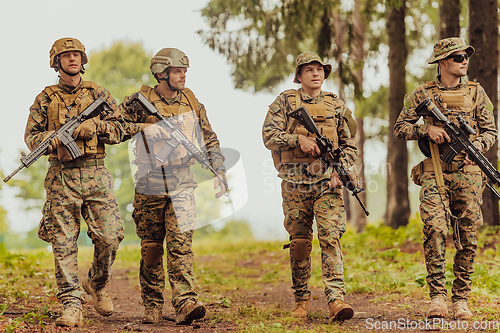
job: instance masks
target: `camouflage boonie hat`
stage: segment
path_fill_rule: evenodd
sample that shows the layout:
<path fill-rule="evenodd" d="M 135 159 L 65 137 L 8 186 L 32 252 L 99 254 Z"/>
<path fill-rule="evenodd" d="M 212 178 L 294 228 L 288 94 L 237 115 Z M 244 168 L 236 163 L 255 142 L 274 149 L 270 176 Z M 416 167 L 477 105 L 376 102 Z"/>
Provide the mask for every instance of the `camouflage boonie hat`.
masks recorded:
<path fill-rule="evenodd" d="M 312 62 L 318 62 L 324 67 L 325 75 L 325 80 L 329 76 L 332 70 L 332 66 L 330 64 L 323 62 L 317 53 L 311 51 L 307 51 L 299 55 L 296 60 L 296 69 L 295 76 L 293 82 L 296 83 L 300 83 L 297 78 L 297 74 L 299 73 L 301 66 Z"/>
<path fill-rule="evenodd" d="M 462 39 L 457 37 L 451 37 L 453 38 L 448 38 L 438 41 L 434 46 L 434 52 L 432 56 L 428 61 L 428 64 L 432 64 L 447 57 L 453 53 L 457 51 L 465 50 L 467 55 L 470 57 L 476 51 L 473 47 L 469 45 L 465 45 Z"/>

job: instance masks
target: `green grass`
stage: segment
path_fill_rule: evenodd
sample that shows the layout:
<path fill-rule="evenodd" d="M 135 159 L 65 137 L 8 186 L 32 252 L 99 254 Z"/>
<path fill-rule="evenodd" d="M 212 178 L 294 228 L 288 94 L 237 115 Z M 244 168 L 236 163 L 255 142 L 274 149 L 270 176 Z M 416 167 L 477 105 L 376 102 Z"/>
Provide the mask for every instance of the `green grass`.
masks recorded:
<path fill-rule="evenodd" d="M 312 312 L 310 319 L 316 323 L 312 329 L 302 321 L 288 316 L 290 309 L 271 302 L 265 306 L 253 301 L 242 304 L 238 294 L 252 295 L 257 299 L 264 293 L 264 289 L 285 284 L 290 286 L 289 253 L 282 248 L 284 241 L 268 241 L 264 242 L 214 233 L 194 240 L 193 249 L 195 256 L 194 272 L 196 288 L 201 291 L 202 302 L 219 304 L 210 319 L 214 324 L 225 323 L 238 326 L 238 332 L 345 332 L 338 324 L 324 325 L 324 315 Z M 425 279 L 426 271 L 423 254 L 419 251 L 422 241 L 422 223 L 413 219 L 409 225 L 396 230 L 382 225 L 369 225 L 365 233 L 359 234 L 349 227 L 342 240 L 344 259 L 346 290 L 348 294 L 372 294 L 374 307 L 380 303 L 395 302 L 406 297 L 421 299 L 428 298 L 428 290 Z M 31 301 L 37 301 L 39 306 L 26 309 L 27 314 L 13 321 L 11 325 L 16 326 L 24 322 L 43 323 L 42 319 L 52 315 L 48 309 L 54 304 L 55 282 L 52 254 L 47 249 L 10 252 L 0 245 L 0 323 L 2 313 L 10 304 L 22 309 Z M 475 265 L 470 303 L 477 310 L 475 320 L 497 320 L 500 310 L 500 248 L 498 228 L 482 228 L 478 235 L 478 254 Z M 114 269 L 124 268 L 127 275 L 133 285 L 137 285 L 140 254 L 140 245 L 124 245 L 119 248 Z M 312 288 L 322 288 L 319 244 L 316 239 L 313 243 L 312 262 L 313 271 L 310 283 Z M 448 248 L 446 255 L 447 261 L 446 272 L 447 286 L 451 294 L 451 283 L 453 279 L 452 265 L 455 252 L 454 248 Z M 79 252 L 79 262 L 81 269 L 86 269 L 90 264 L 93 248 L 84 246 Z M 414 311 L 416 305 L 398 304 L 399 310 Z"/>

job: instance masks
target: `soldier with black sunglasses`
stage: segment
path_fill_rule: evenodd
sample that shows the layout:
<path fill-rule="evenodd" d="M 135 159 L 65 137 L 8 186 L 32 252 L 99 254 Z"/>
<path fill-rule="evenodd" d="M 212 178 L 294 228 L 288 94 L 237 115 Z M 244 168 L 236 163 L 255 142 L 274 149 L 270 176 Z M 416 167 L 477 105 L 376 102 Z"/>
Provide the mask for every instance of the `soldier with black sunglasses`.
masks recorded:
<path fill-rule="evenodd" d="M 482 171 L 467 156 L 463 151 L 455 157 L 452 163 L 444 163 L 440 156 L 450 148 L 450 137 L 441 124 L 430 117 L 424 117 L 424 123 L 417 123 L 420 117 L 414 109 L 428 96 L 449 121 L 457 124 L 460 117 L 466 120 L 476 133 L 471 135 L 469 139 L 483 153 L 489 150 L 498 137 L 493 115 L 493 105 L 484 90 L 478 83 L 467 80 L 468 59 L 476 52 L 472 46 L 464 44 L 461 38 L 447 38 L 436 43 L 429 64 L 438 64 L 438 74 L 435 80 L 420 85 L 410 94 L 405 96 L 403 109 L 394 127 L 394 135 L 400 140 L 419 140 L 419 147 L 428 147 L 422 150 L 427 157 L 412 169 L 411 175 L 414 182 L 422 187 L 420 193 L 420 213 L 424 225 L 423 229 L 424 237 L 423 245 L 428 275 L 427 280 L 430 290 L 431 306 L 427 314 L 427 318 L 443 318 L 447 316 L 447 294 L 445 272 L 446 241 L 450 223 L 453 229 L 453 240 L 457 250 L 454 260 L 453 270 L 455 277 L 452 287 L 452 315 L 455 319 L 464 320 L 471 318 L 472 314 L 467 304 L 471 289 L 473 266 L 477 250 L 476 232 L 483 222 L 480 206 L 484 187 Z"/>

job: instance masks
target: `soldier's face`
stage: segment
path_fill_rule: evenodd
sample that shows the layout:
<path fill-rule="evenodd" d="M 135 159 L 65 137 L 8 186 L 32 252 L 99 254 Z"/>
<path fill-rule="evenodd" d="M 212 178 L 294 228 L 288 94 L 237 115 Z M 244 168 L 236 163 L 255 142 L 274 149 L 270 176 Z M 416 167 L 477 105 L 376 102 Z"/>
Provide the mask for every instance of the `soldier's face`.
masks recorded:
<path fill-rule="evenodd" d="M 67 51 L 69 52 L 65 52 L 60 55 L 60 64 L 62 69 L 66 72 L 72 74 L 76 74 L 80 71 L 82 59 L 81 58 L 81 53 L 78 51 Z"/>
<path fill-rule="evenodd" d="M 461 62 L 457 62 L 453 59 L 454 57 L 455 56 L 464 55 L 467 53 L 466 52 L 462 50 L 463 51 L 458 51 L 451 54 L 448 58 L 443 60 L 443 62 L 442 71 L 450 75 L 455 76 L 461 77 L 467 75 L 468 63 L 468 58 L 463 56 L 463 60 Z"/>
<path fill-rule="evenodd" d="M 185 85 L 186 76 L 187 70 L 187 68 L 179 67 L 172 67 L 170 71 L 169 80 L 170 78 L 170 84 L 179 91 L 184 89 Z"/>
<path fill-rule="evenodd" d="M 315 62 L 307 64 L 302 67 L 300 72 L 297 77 L 301 84 L 303 88 L 307 89 L 311 89 L 315 90 L 321 88 L 322 84 L 323 84 L 325 75 L 324 68 L 320 63 Z"/>

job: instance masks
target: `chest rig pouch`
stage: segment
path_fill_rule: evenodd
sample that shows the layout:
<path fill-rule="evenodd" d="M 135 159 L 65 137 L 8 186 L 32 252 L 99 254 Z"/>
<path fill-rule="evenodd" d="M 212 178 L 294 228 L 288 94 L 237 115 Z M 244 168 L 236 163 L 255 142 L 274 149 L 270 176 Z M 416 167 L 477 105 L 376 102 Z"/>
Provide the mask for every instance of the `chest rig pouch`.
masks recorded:
<path fill-rule="evenodd" d="M 201 132 L 198 119 L 199 115 L 196 99 L 190 90 L 181 92 L 181 99 L 180 104 L 171 105 L 167 105 L 153 89 L 147 86 L 142 86 L 141 92 L 155 107 L 163 116 L 173 122 L 180 131 L 193 143 L 200 142 L 201 136 Z M 154 160 L 152 168 L 165 167 L 178 167 L 193 165 L 195 160 L 193 157 L 189 158 L 187 150 L 180 144 L 171 152 L 163 164 L 154 157 L 166 143 L 164 139 L 152 143 L 148 146 L 143 144 L 138 145 L 137 149 L 138 159 L 140 164 L 150 164 Z M 147 116 L 144 121 L 146 123 L 158 123 L 158 118 L 154 116 Z M 188 95 L 192 94 L 193 101 Z"/>
<path fill-rule="evenodd" d="M 318 128 L 321 134 L 325 136 L 333 142 L 334 149 L 338 149 L 338 136 L 336 131 L 338 122 L 337 116 L 333 106 L 333 95 L 327 94 L 320 103 L 312 104 L 305 103 L 304 105 Z M 302 151 L 300 147 L 295 147 L 287 150 L 277 150 L 272 152 L 273 160 L 275 166 L 278 172 L 282 164 L 295 163 L 306 164 L 310 164 L 316 161 L 319 157 L 312 157 Z M 297 134 L 309 137 L 316 138 L 316 135 L 311 133 L 302 125 L 292 119 L 287 119 L 287 127 L 286 132 L 289 134 Z M 295 109 L 301 106 L 300 91 L 291 89 L 284 92 L 289 100 L 292 108 Z"/>
<path fill-rule="evenodd" d="M 62 90 L 58 85 L 47 86 L 44 91 L 48 96 L 51 101 L 47 109 L 48 125 L 48 130 L 53 131 L 57 130 L 65 124 L 67 118 L 79 115 L 84 110 L 96 99 L 97 84 L 90 81 L 84 81 L 81 88 L 73 94 L 69 94 Z M 89 140 L 76 139 L 75 141 L 83 155 L 89 155 L 99 153 L 104 153 L 104 144 L 98 141 L 97 135 L 95 135 Z M 67 149 L 64 147 L 59 147 L 57 151 L 51 153 L 49 157 L 56 157 L 61 156 L 61 149 Z M 62 154 L 67 157 L 64 161 L 59 158 L 62 162 L 67 162 L 69 157 L 71 160 L 70 154 Z"/>
<path fill-rule="evenodd" d="M 468 81 L 466 87 L 456 90 L 439 90 L 434 81 L 430 82 L 426 82 L 429 88 L 429 96 L 447 119 L 453 123 L 459 125 L 458 118 L 461 117 L 475 130 L 476 134 L 470 135 L 469 140 L 474 141 L 479 134 L 479 130 L 476 117 L 477 95 L 477 83 Z M 450 143 L 446 142 L 439 145 L 439 153 L 441 155 L 449 149 Z M 429 124 L 443 127 L 443 124 L 435 123 L 433 117 L 424 117 L 424 121 Z M 462 152 L 454 158 L 458 160 L 463 160 L 466 154 Z"/>

